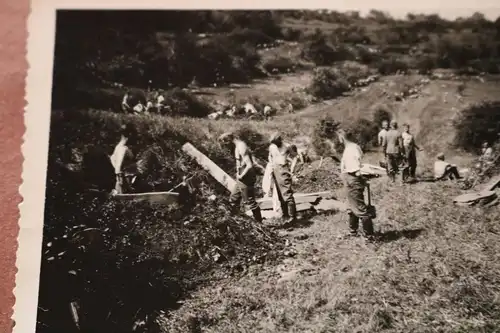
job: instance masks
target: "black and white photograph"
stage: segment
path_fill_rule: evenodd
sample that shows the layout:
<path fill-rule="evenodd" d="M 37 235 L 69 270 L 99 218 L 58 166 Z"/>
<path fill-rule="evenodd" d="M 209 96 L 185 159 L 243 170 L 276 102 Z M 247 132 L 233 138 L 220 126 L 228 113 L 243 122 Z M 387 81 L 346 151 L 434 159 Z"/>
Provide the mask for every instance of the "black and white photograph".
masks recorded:
<path fill-rule="evenodd" d="M 51 50 L 50 64 L 32 64 L 31 89 L 49 91 L 50 108 L 32 101 L 28 91 L 27 117 L 45 117 L 49 128 L 45 138 L 31 133 L 25 143 L 38 148 L 38 160 L 28 157 L 25 166 L 43 174 L 43 236 L 36 251 L 41 254 L 36 299 L 36 333 L 228 333 L 251 332 L 340 333 L 451 332 L 491 333 L 500 331 L 500 29 L 500 9 L 473 3 L 456 9 L 450 0 L 447 7 L 424 8 L 413 2 L 395 10 L 372 1 L 357 9 L 328 3 L 329 9 L 187 10 L 158 8 L 56 9 L 53 41 L 35 41 L 42 20 L 33 19 L 33 36 L 28 51 L 32 60 Z M 15 317 L 18 326 L 25 316 L 19 311 Z M 32 118 L 27 132 L 37 123 Z M 28 188 L 24 195 L 29 210 Z"/>

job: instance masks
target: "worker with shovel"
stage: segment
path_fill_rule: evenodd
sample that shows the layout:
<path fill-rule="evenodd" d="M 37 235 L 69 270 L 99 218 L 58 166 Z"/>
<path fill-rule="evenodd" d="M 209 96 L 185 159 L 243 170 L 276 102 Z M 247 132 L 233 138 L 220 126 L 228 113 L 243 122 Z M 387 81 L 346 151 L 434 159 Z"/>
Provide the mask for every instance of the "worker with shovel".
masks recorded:
<path fill-rule="evenodd" d="M 368 238 L 373 237 L 374 233 L 373 221 L 371 220 L 376 217 L 375 209 L 371 204 L 369 186 L 366 179 L 361 172 L 362 166 L 361 161 L 363 153 L 359 145 L 350 140 L 348 134 L 343 130 L 338 130 L 335 145 L 337 151 L 342 151 L 341 166 L 341 176 L 343 181 L 347 196 L 349 208 L 348 212 L 349 216 L 349 225 L 351 230 L 350 235 L 354 237 L 358 235 L 359 220 L 361 219 L 364 235 Z M 368 193 L 369 201 L 368 206 L 365 202 L 364 195 L 365 186 L 368 188 Z"/>
<path fill-rule="evenodd" d="M 239 208 L 242 200 L 242 198 L 244 202 L 252 212 L 254 219 L 258 222 L 262 222 L 262 217 L 261 210 L 256 200 L 255 194 L 256 172 L 256 164 L 249 148 L 247 144 L 236 136 L 234 133 L 229 132 L 223 134 L 219 137 L 219 141 L 225 146 L 231 146 L 234 150 L 234 154 L 236 161 L 236 187 L 231 191 L 230 200 L 232 206 L 235 211 Z"/>

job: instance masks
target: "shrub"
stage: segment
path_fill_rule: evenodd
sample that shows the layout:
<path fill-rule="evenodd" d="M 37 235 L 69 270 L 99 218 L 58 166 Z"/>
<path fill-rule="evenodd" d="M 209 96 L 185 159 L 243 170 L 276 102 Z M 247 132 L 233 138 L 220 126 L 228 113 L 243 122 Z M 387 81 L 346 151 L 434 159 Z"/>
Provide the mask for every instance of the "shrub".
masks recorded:
<path fill-rule="evenodd" d="M 179 88 L 175 88 L 165 94 L 165 100 L 164 104 L 169 106 L 171 111 L 169 113 L 170 115 L 179 116 L 184 116 L 197 118 L 201 118 L 206 117 L 209 113 L 213 112 L 212 108 L 206 103 L 200 100 L 193 95 Z"/>
<path fill-rule="evenodd" d="M 384 121 L 389 121 L 391 120 L 391 116 L 390 112 L 388 112 L 386 108 L 382 107 L 378 107 L 374 112 L 373 117 L 373 121 L 378 127 Z"/>
<path fill-rule="evenodd" d="M 340 123 L 333 118 L 334 117 L 327 116 L 316 123 L 313 130 L 312 139 L 312 144 L 316 154 L 323 157 L 332 156 L 335 154 L 333 147 L 330 140 L 334 140 L 336 130 L 340 128 Z"/>
<path fill-rule="evenodd" d="M 409 68 L 408 64 L 401 60 L 393 57 L 390 57 L 392 58 L 382 60 L 377 64 L 377 68 L 380 74 L 383 75 L 388 75 L 397 73 L 398 71 L 401 72 L 406 73 Z"/>
<path fill-rule="evenodd" d="M 494 102 L 487 102 L 475 105 L 463 111 L 459 117 L 454 123 L 456 130 L 455 145 L 469 151 L 473 151 L 479 148 L 483 141 L 487 141 L 492 144 L 500 139 L 500 104 L 499 100 Z"/>
<path fill-rule="evenodd" d="M 427 75 L 431 73 L 434 68 L 435 70 L 436 66 L 436 59 L 433 57 L 427 56 L 421 58 L 417 60 L 416 66 L 416 70 L 417 68 L 419 74 Z"/>
<path fill-rule="evenodd" d="M 303 36 L 303 32 L 301 30 L 292 28 L 287 28 L 283 30 L 283 36 L 284 40 L 291 41 L 296 41 L 300 40 Z"/>
<path fill-rule="evenodd" d="M 251 29 L 245 28 L 237 28 L 231 32 L 228 36 L 231 40 L 237 43 L 243 44 L 248 43 L 254 46 L 261 44 L 268 44 L 273 42 L 273 38 L 270 37 L 264 33 L 258 30 Z"/>
<path fill-rule="evenodd" d="M 346 133 L 348 133 L 354 142 L 358 144 L 363 150 L 371 146 L 376 145 L 377 141 L 378 127 L 378 123 L 363 118 L 359 118 L 354 121 L 347 122 L 344 126 Z"/>
<path fill-rule="evenodd" d="M 336 57 L 336 53 L 333 47 L 327 43 L 327 39 L 323 32 L 322 33 L 318 28 L 311 37 L 311 41 L 307 43 L 302 52 L 302 57 L 315 63 L 316 65 L 321 66 L 329 65 L 335 61 Z"/>
<path fill-rule="evenodd" d="M 311 84 L 308 88 L 309 93 L 315 97 L 319 99 L 330 99 L 335 98 L 350 90 L 350 86 L 348 81 L 337 71 L 332 69 L 327 69 L 323 68 L 315 71 L 313 79 Z"/>
<path fill-rule="evenodd" d="M 265 61 L 263 65 L 264 69 L 269 72 L 273 72 L 276 71 L 279 73 L 286 73 L 295 71 L 296 66 L 297 64 L 291 59 L 286 57 L 280 56 L 273 58 Z"/>

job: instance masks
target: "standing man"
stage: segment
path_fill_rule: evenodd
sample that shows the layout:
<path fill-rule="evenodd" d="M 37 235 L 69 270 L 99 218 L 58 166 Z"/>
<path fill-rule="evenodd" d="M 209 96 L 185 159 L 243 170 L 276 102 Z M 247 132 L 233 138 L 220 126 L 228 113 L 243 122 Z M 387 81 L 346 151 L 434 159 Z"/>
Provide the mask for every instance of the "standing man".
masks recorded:
<path fill-rule="evenodd" d="M 402 145 L 402 140 L 400 132 L 398 130 L 398 125 L 396 121 L 392 120 L 390 124 L 391 126 L 390 130 L 388 130 L 385 136 L 384 145 L 384 150 L 386 155 L 387 173 L 392 182 L 395 182 L 395 178 L 398 171 L 401 157 Z"/>
<path fill-rule="evenodd" d="M 292 175 L 296 162 L 294 154 L 297 151 L 291 146 L 285 145 L 280 134 L 276 133 L 270 137 L 269 156 L 269 160 L 271 163 L 273 171 L 273 178 L 277 186 L 276 186 L 282 209 L 282 213 L 285 223 L 293 223 L 296 219 L 296 203 L 293 195 L 292 182 Z"/>
<path fill-rule="evenodd" d="M 382 147 L 383 155 L 383 161 L 386 161 L 386 155 L 384 147 L 385 143 L 386 135 L 389 128 L 389 124 L 387 120 L 383 120 L 385 121 L 382 121 L 382 128 L 378 134 L 378 143 L 379 147 Z"/>
<path fill-rule="evenodd" d="M 252 154 L 247 144 L 238 138 L 233 133 L 229 132 L 219 136 L 219 141 L 225 146 L 229 146 L 234 150 L 234 154 L 236 161 L 236 178 L 237 185 L 231 192 L 230 201 L 234 211 L 239 209 L 242 199 L 244 202 L 252 212 L 254 219 L 258 222 L 262 222 L 262 217 L 260 207 L 259 207 L 255 197 L 256 167 Z"/>
<path fill-rule="evenodd" d="M 403 181 L 407 181 L 410 176 L 414 181 L 416 177 L 416 169 L 417 165 L 416 150 L 422 151 L 422 149 L 416 145 L 414 137 L 410 132 L 410 124 L 403 124 L 402 142 L 405 156 L 405 168 L 403 172 Z"/>
<path fill-rule="evenodd" d="M 342 179 L 347 196 L 349 207 L 349 223 L 351 236 L 358 236 L 359 221 L 361 218 L 364 235 L 371 238 L 374 235 L 373 218 L 364 199 L 364 190 L 367 184 L 366 179 L 362 176 L 361 171 L 362 165 L 361 161 L 363 153 L 359 145 L 351 141 L 347 133 L 340 129 L 337 133 L 337 142 L 335 142 L 336 150 L 342 151 L 341 165 L 340 166 Z"/>
<path fill-rule="evenodd" d="M 137 172 L 136 158 L 130 147 L 135 145 L 137 142 L 138 134 L 135 128 L 129 124 L 126 124 L 120 130 L 120 140 L 116 146 L 110 158 L 116 174 L 116 183 L 115 190 L 117 194 L 126 193 L 130 193 L 132 190 L 132 185 L 135 179 Z"/>

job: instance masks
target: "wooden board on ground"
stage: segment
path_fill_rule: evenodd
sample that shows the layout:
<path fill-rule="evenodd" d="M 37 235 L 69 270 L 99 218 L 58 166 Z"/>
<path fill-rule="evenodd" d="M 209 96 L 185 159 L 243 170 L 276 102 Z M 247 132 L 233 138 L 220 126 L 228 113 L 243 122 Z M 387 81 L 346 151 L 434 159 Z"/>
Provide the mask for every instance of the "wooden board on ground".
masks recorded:
<path fill-rule="evenodd" d="M 262 213 L 262 217 L 267 219 L 274 218 L 279 218 L 280 216 L 279 214 L 272 210 L 264 210 L 260 213 Z M 299 212 L 303 212 L 311 209 L 315 206 L 311 205 L 313 204 L 307 203 L 296 204 L 296 211 Z M 251 217 L 253 216 L 251 211 L 250 210 L 246 212 L 246 215 Z"/>
<path fill-rule="evenodd" d="M 334 196 L 333 192 L 329 191 L 324 191 L 322 192 L 302 193 L 294 193 L 294 197 L 296 200 L 300 198 L 311 197 L 320 197 L 324 199 L 328 199 L 333 198 L 334 200 Z M 270 197 L 266 197 L 255 200 L 259 203 L 266 202 L 272 202 L 272 198 Z"/>
<path fill-rule="evenodd" d="M 485 191 L 493 191 L 496 187 L 500 186 L 500 175 L 496 175 L 498 176 L 492 178 L 489 182 L 485 184 L 482 190 Z"/>
<path fill-rule="evenodd" d="M 348 205 L 344 202 L 332 199 L 324 199 L 319 202 L 319 204 L 314 206 L 315 209 L 319 212 L 323 212 L 332 211 L 336 210 L 344 212 L 348 210 Z"/>
<path fill-rule="evenodd" d="M 205 155 L 198 150 L 190 143 L 187 143 L 182 146 L 182 150 L 186 153 L 192 157 L 220 183 L 227 189 L 230 191 L 236 186 L 236 181 L 232 178 L 218 166 Z"/>
<path fill-rule="evenodd" d="M 494 191 L 483 191 L 481 192 L 474 192 L 461 195 L 454 198 L 454 203 L 458 205 L 465 206 L 470 206 L 479 204 L 480 205 L 486 205 L 495 200 L 498 197 Z"/>
<path fill-rule="evenodd" d="M 122 194 L 118 194 L 111 196 L 115 200 L 129 201 L 138 202 L 142 202 L 146 201 L 152 204 L 171 205 L 177 204 L 179 200 L 179 194 L 174 192 L 150 192 L 146 193 L 140 193 Z"/>
<path fill-rule="evenodd" d="M 305 196 L 303 197 L 295 197 L 295 201 L 296 205 L 302 204 L 304 203 L 311 204 L 311 205 L 319 201 L 323 197 L 317 196 Z M 260 205 L 261 210 L 272 210 L 273 208 L 273 204 L 272 200 L 265 200 L 267 201 L 263 201 L 259 202 L 259 207 Z"/>

